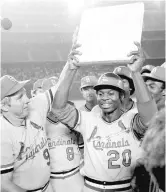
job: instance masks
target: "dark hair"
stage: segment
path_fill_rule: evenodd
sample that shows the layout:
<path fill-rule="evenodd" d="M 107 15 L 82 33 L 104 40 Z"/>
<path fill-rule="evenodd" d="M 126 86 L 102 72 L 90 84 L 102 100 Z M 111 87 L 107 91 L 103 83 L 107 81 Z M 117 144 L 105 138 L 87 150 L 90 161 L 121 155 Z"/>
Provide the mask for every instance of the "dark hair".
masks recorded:
<path fill-rule="evenodd" d="M 102 89 L 111 89 L 117 91 L 122 94 L 124 94 L 124 91 L 121 89 L 112 85 L 102 85 L 98 86 L 98 90 L 97 88 L 96 91 L 97 94 L 99 90 L 100 91 Z"/>

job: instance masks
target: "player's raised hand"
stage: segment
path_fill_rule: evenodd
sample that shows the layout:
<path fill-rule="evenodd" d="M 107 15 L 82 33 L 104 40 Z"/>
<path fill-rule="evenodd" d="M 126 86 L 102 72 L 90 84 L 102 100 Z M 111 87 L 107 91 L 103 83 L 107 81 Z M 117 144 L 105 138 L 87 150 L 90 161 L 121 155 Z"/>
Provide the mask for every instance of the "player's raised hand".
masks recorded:
<path fill-rule="evenodd" d="M 143 49 L 141 47 L 140 43 L 136 42 L 133 43 L 137 46 L 138 50 L 136 51 L 131 51 L 128 55 L 128 57 L 132 56 L 128 65 L 129 69 L 133 72 L 136 72 L 141 71 L 143 65 L 145 60 Z"/>
<path fill-rule="evenodd" d="M 73 35 L 72 44 L 72 48 L 69 55 L 68 56 L 68 61 L 67 61 L 70 66 L 70 69 L 76 69 L 80 66 L 78 66 L 79 61 L 78 56 L 82 55 L 83 54 L 79 51 L 78 50 L 78 49 L 81 45 L 77 43 L 78 29 L 79 28 L 77 28 L 74 33 Z"/>

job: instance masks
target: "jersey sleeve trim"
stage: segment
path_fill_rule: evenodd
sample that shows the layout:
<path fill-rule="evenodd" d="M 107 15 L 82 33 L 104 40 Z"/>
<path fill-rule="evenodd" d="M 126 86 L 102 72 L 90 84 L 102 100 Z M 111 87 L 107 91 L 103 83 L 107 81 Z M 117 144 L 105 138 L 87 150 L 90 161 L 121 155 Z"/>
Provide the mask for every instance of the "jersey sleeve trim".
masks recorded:
<path fill-rule="evenodd" d="M 8 173 L 13 171 L 14 169 L 14 163 L 10 163 L 12 164 L 2 165 L 1 164 L 0 173 L 3 174 Z"/>
<path fill-rule="evenodd" d="M 78 144 L 79 149 L 83 149 L 84 147 L 84 143 L 80 143 L 82 144 Z"/>
<path fill-rule="evenodd" d="M 47 98 L 47 99 L 49 107 L 48 106 L 48 111 L 50 111 L 53 100 L 53 94 L 51 89 L 50 89 L 45 93 Z"/>
<path fill-rule="evenodd" d="M 77 123 L 79 120 L 78 121 L 79 117 L 79 113 L 77 109 L 75 108 L 76 113 L 75 122 L 73 123 L 73 127 L 69 126 L 67 123 L 61 122 L 63 124 L 71 130 L 73 130 L 78 131 L 76 130 L 77 124 Z"/>
<path fill-rule="evenodd" d="M 73 130 L 76 130 L 78 125 L 80 124 L 81 119 L 81 115 L 80 110 L 79 112 L 76 108 L 76 117 L 74 125 Z"/>
<path fill-rule="evenodd" d="M 55 119 L 55 121 L 50 118 L 47 116 L 47 120 L 52 124 L 58 124 L 59 121 L 58 120 L 56 121 Z"/>
<path fill-rule="evenodd" d="M 141 118 L 139 114 L 137 112 L 133 118 L 131 122 L 131 126 L 134 134 L 138 140 L 141 140 L 143 137 L 147 129 L 147 125 L 146 127 L 141 121 Z"/>

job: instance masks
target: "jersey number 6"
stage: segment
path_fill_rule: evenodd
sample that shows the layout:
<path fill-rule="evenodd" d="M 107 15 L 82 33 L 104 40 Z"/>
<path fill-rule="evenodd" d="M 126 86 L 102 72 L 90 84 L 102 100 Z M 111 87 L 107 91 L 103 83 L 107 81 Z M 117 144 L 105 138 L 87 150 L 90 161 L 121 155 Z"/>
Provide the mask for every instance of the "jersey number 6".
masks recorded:
<path fill-rule="evenodd" d="M 114 155 L 114 156 L 108 159 L 108 169 L 116 169 L 122 167 L 119 165 L 113 165 L 113 161 L 117 161 L 120 157 L 120 154 L 115 150 L 111 150 L 106 154 L 109 156 Z M 122 159 L 122 164 L 126 167 L 130 166 L 131 164 L 131 150 L 127 149 L 123 151 L 122 155 L 123 161 Z M 128 160 L 127 158 L 128 156 Z"/>

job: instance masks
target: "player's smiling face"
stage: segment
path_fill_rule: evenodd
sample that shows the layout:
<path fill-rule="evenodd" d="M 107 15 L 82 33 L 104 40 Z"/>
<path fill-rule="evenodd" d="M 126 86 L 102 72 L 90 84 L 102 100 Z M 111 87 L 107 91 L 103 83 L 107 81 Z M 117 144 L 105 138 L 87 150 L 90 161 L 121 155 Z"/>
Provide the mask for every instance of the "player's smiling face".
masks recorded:
<path fill-rule="evenodd" d="M 145 82 L 148 89 L 154 99 L 155 99 L 156 103 L 158 103 L 162 97 L 164 92 L 164 90 L 162 88 L 163 83 L 161 82 L 154 81 L 149 79 L 150 80 L 148 80 Z"/>
<path fill-rule="evenodd" d="M 93 86 L 86 86 L 88 87 L 83 87 L 81 90 L 82 94 L 84 99 L 89 102 L 94 100 L 95 98 L 96 100 L 96 94 L 94 88 L 93 90 Z"/>
<path fill-rule="evenodd" d="M 8 108 L 8 112 L 12 114 L 18 118 L 24 118 L 28 116 L 29 112 L 28 104 L 29 102 L 29 98 L 27 97 L 25 89 L 21 89 L 20 91 L 15 94 L 16 95 L 9 97 L 11 98 L 10 100 L 10 104 Z"/>
<path fill-rule="evenodd" d="M 104 113 L 110 113 L 114 111 L 118 108 L 120 107 L 120 95 L 118 91 L 111 89 L 102 89 L 97 92 L 97 98 L 99 107 L 101 108 Z"/>

